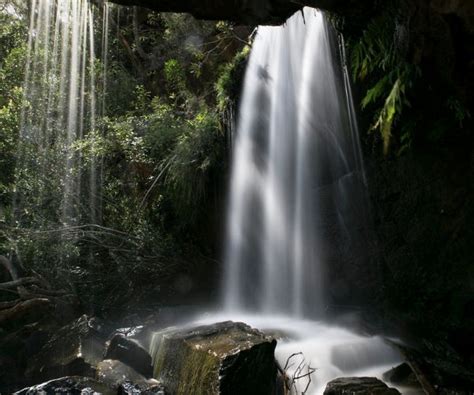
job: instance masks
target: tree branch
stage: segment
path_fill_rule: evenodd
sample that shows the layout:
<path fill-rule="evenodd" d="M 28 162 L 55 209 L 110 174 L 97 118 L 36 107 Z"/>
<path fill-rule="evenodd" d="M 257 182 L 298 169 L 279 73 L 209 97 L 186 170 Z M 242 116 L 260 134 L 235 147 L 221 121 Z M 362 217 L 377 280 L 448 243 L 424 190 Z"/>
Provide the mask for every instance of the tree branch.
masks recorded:
<path fill-rule="evenodd" d="M 36 299 L 32 299 L 17 304 L 13 307 L 2 311 L 0 311 L 0 325 L 4 322 L 10 322 L 13 320 L 20 318 L 25 315 L 31 311 L 34 311 L 38 309 L 46 307 L 50 305 L 50 300 L 45 298 L 40 298 Z"/>
<path fill-rule="evenodd" d="M 0 290 L 9 290 L 13 288 L 16 288 L 20 286 L 32 284 L 39 284 L 40 280 L 36 278 L 32 277 L 23 277 L 25 278 L 21 278 L 14 280 L 8 282 L 0 283 Z"/>
<path fill-rule="evenodd" d="M 7 271 L 10 275 L 10 276 L 13 280 L 17 280 L 18 278 L 18 273 L 15 267 L 11 261 L 11 260 L 2 255 L 0 255 L 0 263 Z"/>

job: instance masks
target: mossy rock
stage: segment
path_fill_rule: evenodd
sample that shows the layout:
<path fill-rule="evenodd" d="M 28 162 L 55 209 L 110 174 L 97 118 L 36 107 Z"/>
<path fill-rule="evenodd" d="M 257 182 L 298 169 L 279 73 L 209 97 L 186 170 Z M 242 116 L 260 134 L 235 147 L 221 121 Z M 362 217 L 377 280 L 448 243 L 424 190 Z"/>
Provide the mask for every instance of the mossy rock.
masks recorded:
<path fill-rule="evenodd" d="M 154 377 L 164 384 L 170 394 L 183 395 L 187 394 L 202 395 L 260 394 L 258 395 L 272 394 L 275 388 L 277 368 L 274 356 L 276 340 L 263 334 L 245 324 L 228 321 L 211 325 L 180 329 L 172 328 L 154 334 L 151 347 L 154 369 Z"/>

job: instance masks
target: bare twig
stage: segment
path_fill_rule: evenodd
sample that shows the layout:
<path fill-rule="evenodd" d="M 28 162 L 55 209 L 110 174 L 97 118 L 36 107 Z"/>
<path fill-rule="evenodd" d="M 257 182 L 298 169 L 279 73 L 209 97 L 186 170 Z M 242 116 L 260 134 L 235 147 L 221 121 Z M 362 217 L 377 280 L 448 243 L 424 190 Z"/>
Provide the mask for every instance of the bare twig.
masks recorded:
<path fill-rule="evenodd" d="M 307 379 L 306 385 L 304 389 L 301 393 L 301 395 L 306 395 L 312 381 L 312 375 L 317 369 L 313 368 L 308 364 L 306 364 L 304 356 L 302 352 L 294 353 L 289 356 L 285 364 L 284 371 L 284 375 L 289 379 L 285 381 L 286 390 L 293 392 L 298 395 L 297 382 L 303 379 Z M 298 356 L 302 357 L 299 363 L 291 376 L 290 376 L 285 372 L 295 365 L 291 362 L 293 358 Z"/>
<path fill-rule="evenodd" d="M 283 369 L 285 372 L 291 365 L 289 366 L 290 361 L 296 356 L 303 355 L 302 352 L 297 352 L 299 353 L 294 353 L 289 356 Z"/>
<path fill-rule="evenodd" d="M 157 176 L 150 187 L 145 194 L 140 204 L 140 209 L 142 209 L 149 195 L 168 168 L 169 168 L 176 156 L 175 154 L 169 162 L 163 167 L 161 171 Z"/>

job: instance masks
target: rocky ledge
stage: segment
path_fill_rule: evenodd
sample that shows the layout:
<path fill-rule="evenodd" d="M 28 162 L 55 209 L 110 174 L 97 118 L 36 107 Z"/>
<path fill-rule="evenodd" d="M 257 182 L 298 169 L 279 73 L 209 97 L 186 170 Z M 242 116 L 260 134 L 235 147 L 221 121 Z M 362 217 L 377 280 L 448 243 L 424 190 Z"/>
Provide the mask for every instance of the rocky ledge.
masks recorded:
<path fill-rule="evenodd" d="M 154 377 L 165 384 L 170 393 L 178 395 L 199 394 L 213 395 L 248 394 L 274 394 L 277 377 L 277 367 L 274 356 L 276 340 L 267 336 L 243 323 L 237 323 L 229 321 L 210 325 L 180 329 L 172 328 L 156 333 L 153 338 L 151 350 L 154 366 Z"/>
<path fill-rule="evenodd" d="M 352 11 L 353 13 L 362 9 L 366 11 L 373 8 L 375 2 L 370 0 L 361 1 L 351 0 L 342 1 L 338 0 L 257 0 L 250 1 L 246 0 L 163 0 L 159 1 L 155 0 L 112 0 L 113 2 L 123 5 L 144 7 L 161 12 L 183 12 L 190 13 L 198 19 L 217 20 L 226 20 L 248 25 L 256 25 L 260 24 L 273 25 L 278 25 L 284 23 L 292 14 L 306 6 L 318 8 L 325 10 L 341 13 Z"/>

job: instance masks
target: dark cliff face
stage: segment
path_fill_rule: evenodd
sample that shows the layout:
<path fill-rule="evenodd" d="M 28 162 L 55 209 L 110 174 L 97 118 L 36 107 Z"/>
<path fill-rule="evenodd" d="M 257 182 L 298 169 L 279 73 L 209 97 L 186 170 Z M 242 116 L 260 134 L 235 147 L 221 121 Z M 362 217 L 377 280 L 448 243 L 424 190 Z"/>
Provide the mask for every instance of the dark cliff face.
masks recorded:
<path fill-rule="evenodd" d="M 219 20 L 227 20 L 247 25 L 266 24 L 281 24 L 295 12 L 305 6 L 317 8 L 351 18 L 346 22 L 351 25 L 357 25 L 362 28 L 361 21 L 371 16 L 376 10 L 384 7 L 385 3 L 375 0 L 111 0 L 116 3 L 124 5 L 145 7 L 160 12 L 187 12 L 200 19 Z M 417 0 L 405 2 L 416 12 L 415 17 L 426 17 L 430 14 L 430 10 L 439 15 L 451 15 L 460 19 L 464 24 L 468 25 L 470 32 L 474 33 L 474 4 L 468 1 L 446 0 Z"/>
<path fill-rule="evenodd" d="M 124 5 L 145 7 L 160 12 L 187 12 L 199 19 L 218 20 L 226 20 L 245 25 L 279 25 L 283 23 L 294 13 L 306 6 L 317 8 L 343 15 L 351 16 L 351 25 L 360 25 L 359 21 L 368 18 L 376 7 L 377 1 L 373 0 L 110 0 L 115 3 Z"/>
<path fill-rule="evenodd" d="M 198 19 L 217 20 L 226 20 L 248 25 L 267 24 L 281 24 L 302 6 L 296 2 L 284 0 L 176 0 L 166 0 L 162 1 L 152 0 L 114 0 L 114 2 L 124 5 L 132 5 L 144 7 L 161 12 L 185 12 L 191 14 Z"/>
<path fill-rule="evenodd" d="M 375 233 L 377 237 L 377 251 L 380 277 L 376 284 L 372 284 L 384 303 L 396 314 L 401 314 L 406 322 L 418 325 L 420 329 L 447 333 L 474 325 L 473 309 L 474 303 L 474 249 L 472 243 L 474 239 L 474 209 L 472 202 L 474 195 L 474 157 L 473 142 L 471 138 L 462 144 L 419 148 L 407 155 L 388 159 L 368 157 L 367 170 Z"/>

